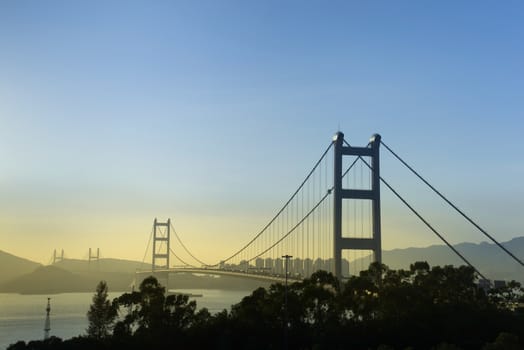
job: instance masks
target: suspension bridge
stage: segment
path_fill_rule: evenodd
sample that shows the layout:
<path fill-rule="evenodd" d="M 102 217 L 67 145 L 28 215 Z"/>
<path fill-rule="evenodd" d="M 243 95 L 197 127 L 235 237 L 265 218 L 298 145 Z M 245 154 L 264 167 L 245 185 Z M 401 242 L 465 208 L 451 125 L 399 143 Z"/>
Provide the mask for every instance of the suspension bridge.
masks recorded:
<path fill-rule="evenodd" d="M 224 275 L 259 279 L 267 281 L 281 281 L 286 278 L 299 280 L 309 276 L 317 270 L 327 270 L 342 279 L 351 276 L 351 262 L 363 257 L 375 262 L 382 262 L 381 231 L 381 184 L 388 190 L 404 205 L 465 264 L 472 267 L 480 279 L 487 280 L 486 276 L 470 262 L 466 256 L 455 247 L 380 174 L 380 149 L 385 149 L 431 191 L 455 211 L 468 223 L 495 244 L 522 268 L 524 263 L 431 184 L 382 140 L 380 134 L 373 135 L 366 147 L 351 146 L 342 132 L 337 132 L 318 160 L 289 198 L 261 230 L 248 236 L 246 243 L 237 250 L 219 261 L 207 262 L 198 257 L 184 244 L 170 219 L 165 222 L 154 221 L 144 257 L 151 251 L 151 269 L 137 271 L 137 276 L 186 272 Z"/>

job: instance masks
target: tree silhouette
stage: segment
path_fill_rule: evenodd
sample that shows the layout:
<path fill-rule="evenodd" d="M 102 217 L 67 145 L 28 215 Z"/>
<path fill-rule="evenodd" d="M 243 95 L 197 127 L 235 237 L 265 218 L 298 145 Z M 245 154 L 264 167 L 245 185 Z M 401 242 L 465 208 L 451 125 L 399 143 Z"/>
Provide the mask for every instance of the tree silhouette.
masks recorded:
<path fill-rule="evenodd" d="M 120 315 L 120 320 L 115 324 L 114 338 L 127 341 L 134 338 L 134 345 L 137 345 L 137 341 L 144 345 L 156 342 L 167 344 L 183 343 L 191 327 L 196 324 L 201 326 L 211 318 L 207 309 L 196 314 L 196 301 L 189 301 L 189 296 L 180 294 L 166 296 L 165 289 L 154 276 L 149 276 L 143 280 L 139 287 L 139 291 L 124 294 L 114 300 L 114 304 Z"/>
<path fill-rule="evenodd" d="M 106 281 L 100 281 L 96 288 L 96 291 L 92 299 L 92 303 L 87 314 L 89 325 L 87 329 L 87 333 L 88 337 L 96 339 L 103 339 L 109 336 L 116 316 L 116 311 L 108 299 L 108 287 Z"/>
<path fill-rule="evenodd" d="M 302 281 L 291 284 L 288 289 L 287 312 L 284 308 L 286 289 L 282 283 L 272 284 L 268 289 L 258 288 L 232 307 L 230 313 L 226 310 L 212 315 L 205 309 L 196 312 L 196 303 L 184 295 L 165 295 L 165 288 L 153 277 L 148 277 L 142 282 L 138 291 L 124 294 L 114 300 L 112 307 L 107 300 L 107 286 L 104 281 L 99 284 L 88 314 L 90 321 L 89 336 L 70 339 L 50 346 L 50 341 L 17 342 L 9 350 L 38 349 L 139 349 L 159 347 L 190 349 L 204 348 L 217 349 L 277 349 L 286 344 L 292 349 L 323 349 L 344 347 L 354 349 L 431 349 L 435 350 L 484 349 L 522 349 L 524 322 L 524 316 L 516 305 L 524 293 L 521 286 L 515 282 L 487 294 L 475 284 L 475 271 L 468 267 L 431 267 L 425 262 L 416 262 L 407 270 L 395 270 L 376 262 L 358 276 L 352 276 L 343 283 L 326 271 L 318 271 Z M 117 310 L 119 317 L 111 336 L 109 332 Z"/>
<path fill-rule="evenodd" d="M 516 335 L 504 332 L 501 332 L 497 337 L 494 342 L 486 344 L 481 350 L 521 350 L 522 348 L 519 343 L 519 339 Z"/>

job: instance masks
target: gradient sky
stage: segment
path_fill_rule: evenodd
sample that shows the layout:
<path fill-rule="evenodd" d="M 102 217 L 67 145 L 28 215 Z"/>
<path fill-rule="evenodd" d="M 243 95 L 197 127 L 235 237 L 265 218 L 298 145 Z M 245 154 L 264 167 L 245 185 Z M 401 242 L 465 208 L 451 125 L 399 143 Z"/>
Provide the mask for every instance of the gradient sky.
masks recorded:
<path fill-rule="evenodd" d="M 103 256 L 142 260 L 154 217 L 171 218 L 187 246 L 211 262 L 237 249 L 262 227 L 294 190 L 340 128 L 353 145 L 364 145 L 375 131 L 434 184 L 501 241 L 524 234 L 521 221 L 524 210 L 524 139 L 524 3 L 517 1 L 87 1 L 0 1 L 0 249 L 47 264 L 54 249 L 63 249 L 69 258 L 85 258 L 89 247 L 100 248 Z M 484 240 L 404 171 L 384 150 L 381 173 L 455 242 Z M 388 249 L 440 243 L 383 188 L 383 248 Z"/>

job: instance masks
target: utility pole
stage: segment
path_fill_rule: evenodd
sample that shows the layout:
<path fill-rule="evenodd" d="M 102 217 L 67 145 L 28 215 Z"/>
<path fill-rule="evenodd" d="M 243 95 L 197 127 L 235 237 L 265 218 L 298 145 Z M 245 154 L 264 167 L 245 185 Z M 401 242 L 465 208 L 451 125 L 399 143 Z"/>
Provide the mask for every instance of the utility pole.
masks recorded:
<path fill-rule="evenodd" d="M 52 299 L 48 297 L 48 300 L 46 310 L 46 316 L 44 330 L 44 340 L 50 339 L 49 338 L 49 334 L 51 329 L 50 322 L 50 309 L 51 311 L 50 303 L 50 299 Z"/>
<path fill-rule="evenodd" d="M 284 349 L 288 349 L 288 329 L 289 325 L 288 314 L 288 269 L 289 259 L 293 257 L 292 256 L 287 254 L 281 257 L 286 260 L 285 261 L 285 316 L 284 321 L 285 319 L 284 330 Z"/>

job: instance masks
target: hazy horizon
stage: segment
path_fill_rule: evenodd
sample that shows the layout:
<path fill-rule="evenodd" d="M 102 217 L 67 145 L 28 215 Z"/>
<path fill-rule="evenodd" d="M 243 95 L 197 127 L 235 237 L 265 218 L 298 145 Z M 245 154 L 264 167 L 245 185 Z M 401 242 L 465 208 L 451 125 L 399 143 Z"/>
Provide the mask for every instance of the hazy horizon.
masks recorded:
<path fill-rule="evenodd" d="M 430 248 L 435 246 L 439 246 L 446 247 L 444 242 L 437 243 L 425 246 L 408 246 L 400 248 L 383 249 L 386 251 L 390 251 L 410 249 L 419 249 Z M 71 260 L 88 261 L 88 254 L 82 257 L 75 257 L 69 256 L 64 252 L 64 260 Z M 487 244 L 495 246 L 493 242 L 487 240 L 483 240 L 477 243 L 464 241 L 457 243 L 453 245 L 470 244 Z M 101 260 L 106 259 L 127 260 L 137 262 L 142 262 L 141 259 L 128 259 L 119 257 L 107 256 L 101 256 L 100 258 Z M 21 255 L 17 255 L 7 251 L 0 249 L 0 251 L 17 257 L 26 259 L 31 261 L 31 259 L 25 256 Z M 47 265 L 52 264 L 52 259 L 48 259 L 46 262 L 32 261 L 43 265 Z M 509 242 L 520 238 L 524 238 L 524 235 L 513 237 L 501 243 Z M 360 260 L 369 256 L 364 256 L 362 257 L 353 257 L 355 258 L 348 261 Z M 143 263 L 147 264 L 151 264 L 151 257 L 149 256 Z M 56 253 L 58 258 L 60 258 L 61 250 L 57 250 Z M 510 257 L 505 256 L 506 259 Z M 92 254 L 96 254 L 95 252 Z"/>
<path fill-rule="evenodd" d="M 57 248 L 71 258 L 85 259 L 89 248 L 100 248 L 102 256 L 142 261 L 155 216 L 162 221 L 170 218 L 183 241 L 195 255 L 213 263 L 242 247 L 260 230 L 291 195 L 339 129 L 353 145 L 364 146 L 372 134 L 381 133 L 383 140 L 501 242 L 523 235 L 521 221 L 524 204 L 523 124 L 524 96 L 524 4 L 515 1 L 496 4 L 444 1 L 434 3 L 400 2 L 235 2 L 114 2 L 94 1 L 83 3 L 55 2 L 0 2 L 0 124 L 0 249 L 45 264 Z M 442 203 L 382 149 L 381 174 L 441 230 L 452 243 L 488 241 Z M 382 226 L 383 250 L 441 244 L 386 188 L 382 187 Z"/>

